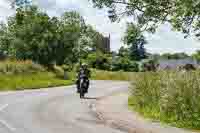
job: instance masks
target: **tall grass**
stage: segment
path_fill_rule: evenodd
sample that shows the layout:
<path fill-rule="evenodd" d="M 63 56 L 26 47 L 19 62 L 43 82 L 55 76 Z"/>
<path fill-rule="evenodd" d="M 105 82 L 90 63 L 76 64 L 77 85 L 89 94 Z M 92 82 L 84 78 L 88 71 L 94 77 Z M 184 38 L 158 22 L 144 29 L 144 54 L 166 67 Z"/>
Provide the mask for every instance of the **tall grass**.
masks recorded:
<path fill-rule="evenodd" d="M 11 60 L 8 60 L 0 62 L 0 91 L 9 90 L 20 90 L 27 89 L 44 88 L 49 87 L 62 86 L 69 85 L 73 83 L 71 79 L 67 80 L 65 80 L 63 79 L 64 71 L 59 68 L 55 68 L 55 70 L 54 72 L 50 72 L 45 69 L 45 68 L 38 64 L 36 64 L 31 61 L 21 61 Z"/>
<path fill-rule="evenodd" d="M 158 120 L 162 122 L 169 123 L 178 127 L 184 127 L 191 128 L 200 129 L 200 71 L 182 72 L 168 71 L 166 72 L 162 72 L 150 73 L 152 72 L 142 73 L 138 74 L 135 78 L 135 81 L 132 82 L 131 94 L 129 100 L 129 104 L 133 109 L 138 111 L 146 117 L 149 117 Z"/>
<path fill-rule="evenodd" d="M 97 80 L 117 80 L 130 81 L 132 77 L 132 75 L 135 73 L 127 72 L 121 72 L 123 71 L 115 72 L 106 71 L 98 70 L 92 70 L 92 79 Z"/>
<path fill-rule="evenodd" d="M 32 61 L 26 60 L 28 61 L 7 60 L 5 61 L 0 62 L 0 74 L 14 74 L 29 73 L 40 72 L 44 72 L 45 70 L 41 65 L 33 63 Z"/>
<path fill-rule="evenodd" d="M 73 84 L 74 83 L 70 80 L 66 80 L 58 78 L 57 77 L 54 73 L 48 72 L 43 72 L 39 73 L 28 74 L 10 75 L 0 75 L 0 91 L 15 90 L 33 89 L 45 88 L 49 87 L 64 86 Z"/>

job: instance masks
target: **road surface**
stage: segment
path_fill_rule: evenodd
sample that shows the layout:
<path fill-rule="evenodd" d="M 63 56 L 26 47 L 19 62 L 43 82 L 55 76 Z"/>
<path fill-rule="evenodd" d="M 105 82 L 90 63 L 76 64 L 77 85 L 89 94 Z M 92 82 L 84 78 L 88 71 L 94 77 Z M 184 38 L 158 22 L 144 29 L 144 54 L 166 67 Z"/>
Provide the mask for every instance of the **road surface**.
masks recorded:
<path fill-rule="evenodd" d="M 89 94 L 87 95 L 87 99 L 79 99 L 79 95 L 75 94 L 75 86 L 65 87 L 61 87 L 48 89 L 34 90 L 23 91 L 17 92 L 6 92 L 0 93 L 0 133 L 124 133 L 121 131 L 107 126 L 100 121 L 98 121 L 96 116 L 90 109 L 93 102 L 98 98 L 109 95 L 116 92 L 127 91 L 128 87 L 128 83 L 124 82 L 98 81 L 92 81 L 91 86 L 89 90 Z"/>

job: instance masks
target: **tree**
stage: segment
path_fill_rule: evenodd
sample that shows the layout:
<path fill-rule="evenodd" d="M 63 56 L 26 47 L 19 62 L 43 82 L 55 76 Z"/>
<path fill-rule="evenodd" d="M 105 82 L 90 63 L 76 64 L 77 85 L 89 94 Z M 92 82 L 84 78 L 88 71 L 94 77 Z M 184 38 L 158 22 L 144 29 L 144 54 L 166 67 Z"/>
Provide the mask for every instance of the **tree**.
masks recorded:
<path fill-rule="evenodd" d="M 30 5 L 31 5 L 32 0 L 14 0 L 11 4 L 12 8 L 24 7 Z"/>
<path fill-rule="evenodd" d="M 87 25 L 86 34 L 87 37 L 91 39 L 92 43 L 91 47 L 92 51 L 97 51 L 104 52 L 102 45 L 102 41 L 104 37 L 104 36 L 92 27 L 93 26 Z"/>
<path fill-rule="evenodd" d="M 115 71 L 120 71 L 120 70 L 128 72 L 137 72 L 139 71 L 139 67 L 137 63 L 133 61 L 132 62 L 129 58 L 125 57 L 118 57 L 113 61 L 112 66 L 112 70 Z"/>
<path fill-rule="evenodd" d="M 122 46 L 123 47 L 120 47 L 118 54 L 118 56 L 123 57 L 128 57 L 129 55 L 129 49 Z"/>
<path fill-rule="evenodd" d="M 78 49 L 80 55 L 79 56 L 80 59 L 84 59 L 88 57 L 86 56 L 91 52 L 92 46 L 93 44 L 92 39 L 85 35 L 84 35 L 82 36 L 81 36 L 78 43 L 79 47 L 79 51 Z"/>
<path fill-rule="evenodd" d="M 87 50 L 91 42 L 85 34 L 84 29 L 86 25 L 82 16 L 78 12 L 72 11 L 64 13 L 61 18 L 53 17 L 49 17 L 46 13 L 42 12 L 35 6 L 28 6 L 25 8 L 21 7 L 16 9 L 16 14 L 8 19 L 8 23 L 0 25 L 0 47 L 2 51 L 7 51 L 8 55 L 14 57 L 18 59 L 24 60 L 28 59 L 46 66 L 52 66 L 52 64 L 56 64 L 60 65 L 65 64 L 72 64 L 77 62 L 79 57 L 77 55 L 79 48 L 84 52 L 84 56 L 88 55 Z"/>
<path fill-rule="evenodd" d="M 9 43 L 10 41 L 9 36 L 7 31 L 7 27 L 6 24 L 1 23 L 0 26 L 0 53 L 2 57 L 5 53 L 9 52 L 8 51 Z"/>
<path fill-rule="evenodd" d="M 9 18 L 8 24 L 9 34 L 13 34 L 12 39 L 10 43 L 9 49 L 13 49 L 9 51 L 9 55 L 11 55 L 17 58 L 18 59 L 24 59 L 22 60 L 30 59 L 36 62 L 43 64 L 48 65 L 54 61 L 55 61 L 56 34 L 54 34 L 54 30 L 53 28 L 57 26 L 53 23 L 53 19 L 51 19 L 48 15 L 44 13 L 39 11 L 37 7 L 33 6 L 29 6 L 31 7 L 25 9 L 23 8 L 18 8 L 16 11 L 16 15 L 10 19 Z"/>
<path fill-rule="evenodd" d="M 147 60 L 142 63 L 142 71 L 156 71 L 159 65 L 156 59 L 149 59 L 151 60 Z"/>
<path fill-rule="evenodd" d="M 134 61 L 130 55 L 130 48 L 126 48 L 122 46 L 119 50 L 117 55 L 113 57 L 112 62 L 111 70 L 112 69 L 114 71 L 120 71 L 118 70 L 127 71 L 138 72 L 139 70 L 139 66 L 135 60 Z"/>
<path fill-rule="evenodd" d="M 97 51 L 99 52 L 95 52 L 88 54 L 88 55 L 87 59 L 86 59 L 90 67 L 102 70 L 110 70 L 111 66 L 111 62 L 112 58 L 111 55 L 107 55 L 102 53 L 103 52 Z"/>
<path fill-rule="evenodd" d="M 192 57 L 199 62 L 200 62 L 200 50 L 197 50 L 196 53 L 193 54 Z"/>
<path fill-rule="evenodd" d="M 186 34 L 187 35 L 192 32 L 196 32 L 196 36 L 200 36 L 200 20 L 199 22 L 200 14 L 200 2 L 195 0 L 91 0 L 94 4 L 96 6 L 100 8 L 106 7 L 110 8 L 109 13 L 109 17 L 113 20 L 115 21 L 123 16 L 125 16 L 134 17 L 134 18 L 139 26 L 144 30 L 152 32 L 155 32 L 155 29 L 161 24 L 167 22 L 171 23 L 171 24 L 175 30 L 180 31 Z M 120 10 L 117 8 L 120 7 Z"/>
<path fill-rule="evenodd" d="M 168 59 L 184 59 L 190 57 L 185 53 L 173 53 L 175 54 L 168 53 L 164 53 L 166 54 L 162 54 L 161 57 L 161 58 Z"/>
<path fill-rule="evenodd" d="M 132 23 L 128 23 L 127 25 L 127 29 L 125 33 L 124 39 L 124 43 L 128 45 L 129 47 L 130 45 L 129 50 L 130 58 L 133 60 L 140 60 L 146 58 L 146 52 L 144 46 L 147 42 L 141 31 L 137 26 Z"/>
<path fill-rule="evenodd" d="M 79 44 L 82 34 L 84 34 L 84 31 L 85 23 L 83 18 L 78 12 L 72 11 L 68 12 L 66 12 L 62 15 L 59 27 L 59 36 L 60 34 L 59 45 L 60 53 L 58 58 L 59 62 L 58 64 L 62 64 L 66 62 L 69 63 L 76 63 L 80 57 L 79 56 L 79 50 L 80 48 L 83 49 L 83 46 L 79 47 L 82 44 Z"/>
<path fill-rule="evenodd" d="M 99 38 L 103 38 L 103 35 L 94 29 L 90 25 L 86 25 L 85 21 L 79 13 L 75 11 L 68 11 L 64 13 L 61 17 L 50 17 L 45 13 L 39 10 L 37 6 L 26 5 L 24 6 L 20 6 L 16 8 L 16 14 L 8 18 L 7 24 L 0 24 L 0 57 L 3 53 L 7 53 L 8 55 L 21 60 L 26 60 L 28 59 L 46 66 L 50 67 L 54 64 L 60 65 L 67 64 L 67 65 L 71 64 L 72 65 L 76 63 L 81 59 L 85 59 L 89 53 L 93 50 L 97 50 L 101 43 Z M 104 54 L 103 57 L 100 53 L 100 59 L 104 59 Z M 100 68 L 102 68 L 106 65 L 104 65 Z M 98 51 L 101 52 L 101 50 Z"/>

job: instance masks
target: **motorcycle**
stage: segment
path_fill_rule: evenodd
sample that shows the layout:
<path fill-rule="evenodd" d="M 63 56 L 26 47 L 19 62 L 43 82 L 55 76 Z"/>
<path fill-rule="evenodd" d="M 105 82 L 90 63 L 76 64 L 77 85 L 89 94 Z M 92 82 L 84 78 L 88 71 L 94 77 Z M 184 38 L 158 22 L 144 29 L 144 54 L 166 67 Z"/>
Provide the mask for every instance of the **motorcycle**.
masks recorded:
<path fill-rule="evenodd" d="M 84 75 L 80 75 L 79 84 L 79 88 L 80 98 L 84 98 L 85 94 L 86 92 L 87 94 L 88 85 L 88 81 L 87 76 L 83 74 Z"/>

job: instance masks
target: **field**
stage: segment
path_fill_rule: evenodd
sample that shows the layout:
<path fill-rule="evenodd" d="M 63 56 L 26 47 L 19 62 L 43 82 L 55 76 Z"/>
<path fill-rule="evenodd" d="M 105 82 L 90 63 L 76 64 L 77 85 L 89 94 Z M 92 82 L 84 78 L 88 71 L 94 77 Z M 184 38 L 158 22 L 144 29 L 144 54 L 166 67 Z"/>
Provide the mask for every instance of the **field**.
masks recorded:
<path fill-rule="evenodd" d="M 146 118 L 150 118 L 154 120 L 158 120 L 162 123 L 167 123 L 174 126 L 185 128 L 200 129 L 200 89 L 200 71 L 183 72 L 171 71 L 165 71 L 161 72 L 150 72 L 142 73 L 135 75 L 135 79 L 132 83 L 131 92 L 129 99 L 129 105 L 131 109 L 138 112 Z"/>

